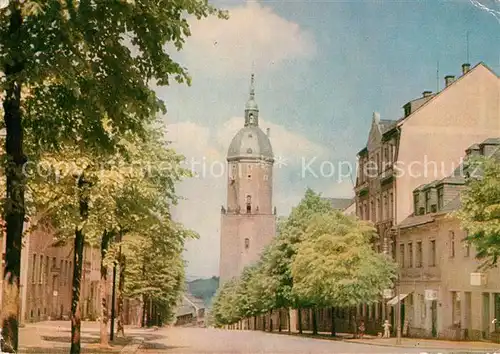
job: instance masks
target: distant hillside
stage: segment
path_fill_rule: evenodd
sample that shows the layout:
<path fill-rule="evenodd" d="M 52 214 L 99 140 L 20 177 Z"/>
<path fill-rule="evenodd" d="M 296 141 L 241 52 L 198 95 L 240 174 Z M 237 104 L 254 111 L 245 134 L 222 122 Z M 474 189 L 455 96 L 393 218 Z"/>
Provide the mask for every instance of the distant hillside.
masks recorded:
<path fill-rule="evenodd" d="M 210 306 L 212 299 L 216 292 L 219 286 L 219 277 L 214 277 L 207 279 L 198 279 L 191 281 L 187 283 L 189 292 L 194 296 L 203 300 L 206 306 Z"/>

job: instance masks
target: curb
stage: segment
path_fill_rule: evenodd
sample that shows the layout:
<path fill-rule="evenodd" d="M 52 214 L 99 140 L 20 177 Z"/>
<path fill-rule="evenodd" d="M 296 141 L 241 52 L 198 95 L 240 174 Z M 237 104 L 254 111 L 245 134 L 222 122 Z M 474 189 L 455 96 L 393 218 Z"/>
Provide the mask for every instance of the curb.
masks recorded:
<path fill-rule="evenodd" d="M 377 343 L 373 343 L 361 341 L 358 341 L 350 339 L 346 339 L 345 342 L 357 344 L 361 344 L 370 346 L 389 347 L 396 348 L 413 349 L 417 349 L 439 351 L 467 352 L 468 353 L 490 353 L 488 352 L 496 353 L 500 353 L 500 347 L 494 348 L 468 348 L 446 347 L 424 346 L 399 345 L 393 344 Z"/>
<path fill-rule="evenodd" d="M 120 353 L 136 353 L 139 349 L 139 347 L 143 344 L 144 340 L 144 338 L 142 337 L 134 337 L 134 339 L 121 350 Z"/>

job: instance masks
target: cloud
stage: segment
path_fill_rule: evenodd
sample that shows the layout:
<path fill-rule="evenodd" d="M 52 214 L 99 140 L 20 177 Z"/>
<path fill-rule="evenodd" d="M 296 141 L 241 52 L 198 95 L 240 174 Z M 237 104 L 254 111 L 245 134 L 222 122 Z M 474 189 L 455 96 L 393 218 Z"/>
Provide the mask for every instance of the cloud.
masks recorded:
<path fill-rule="evenodd" d="M 270 70 L 279 64 L 288 60 L 300 58 L 311 58 L 316 52 L 314 37 L 295 23 L 287 20 L 274 13 L 271 8 L 263 6 L 256 2 L 248 2 L 243 6 L 231 8 L 229 12 L 230 16 L 228 20 L 221 20 L 215 17 L 211 17 L 200 20 L 194 20 L 190 22 L 192 36 L 188 40 L 182 52 L 182 62 L 186 64 L 190 71 L 202 72 L 207 75 L 222 75 L 248 73 L 252 66 L 259 72 Z"/>
<path fill-rule="evenodd" d="M 188 262 L 188 273 L 192 276 L 210 276 L 218 273 L 220 225 L 220 207 L 226 204 L 226 182 L 227 176 L 225 172 L 227 150 L 231 140 L 238 130 L 242 128 L 244 119 L 240 117 L 235 117 L 228 120 L 218 129 L 187 122 L 168 125 L 168 138 L 173 141 L 172 147 L 186 157 L 187 166 L 198 175 L 179 183 L 177 193 L 185 198 L 173 209 L 173 217 L 187 227 L 200 233 L 200 239 L 188 242 L 185 258 Z M 289 174 L 300 176 L 301 163 L 298 157 L 311 158 L 315 156 L 326 159 L 328 155 L 327 149 L 297 133 L 290 131 L 282 126 L 260 119 L 259 124 L 265 132 L 268 126 L 271 130 L 271 141 L 275 155 L 289 157 L 290 163 L 280 169 L 275 165 L 274 181 L 275 191 L 272 199 L 278 210 L 278 214 L 288 214 L 291 208 L 299 202 L 307 187 L 311 187 L 327 196 L 342 196 L 352 190 L 352 185 L 327 179 L 304 178 L 290 179 Z"/>

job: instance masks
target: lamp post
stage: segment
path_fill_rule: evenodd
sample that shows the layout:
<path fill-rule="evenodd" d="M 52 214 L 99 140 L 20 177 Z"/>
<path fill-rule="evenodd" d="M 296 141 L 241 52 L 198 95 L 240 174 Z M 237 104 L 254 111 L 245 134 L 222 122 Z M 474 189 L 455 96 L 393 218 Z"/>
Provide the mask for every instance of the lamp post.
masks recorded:
<path fill-rule="evenodd" d="M 401 307 L 400 286 L 400 269 L 404 265 L 400 263 L 404 260 L 402 258 L 398 267 L 397 276 L 397 282 L 396 286 L 397 296 L 396 323 L 396 336 L 397 334 L 396 340 L 396 344 L 399 345 L 401 344 Z M 396 247 L 399 247 L 400 230 L 398 226 L 397 228 L 396 241 Z"/>

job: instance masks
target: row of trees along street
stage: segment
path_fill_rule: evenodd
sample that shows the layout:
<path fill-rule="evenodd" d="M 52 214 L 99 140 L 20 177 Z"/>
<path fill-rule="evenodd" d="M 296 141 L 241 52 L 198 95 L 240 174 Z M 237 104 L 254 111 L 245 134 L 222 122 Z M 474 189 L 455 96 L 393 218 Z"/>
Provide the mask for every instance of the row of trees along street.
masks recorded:
<path fill-rule="evenodd" d="M 335 337 L 335 322 L 334 309 L 339 307 L 351 311 L 356 305 L 373 303 L 381 298 L 383 290 L 392 287 L 396 272 L 396 264 L 372 249 L 371 240 L 376 234 L 372 224 L 333 210 L 329 203 L 309 189 L 299 205 L 293 209 L 289 217 L 280 221 L 278 225 L 278 234 L 264 251 L 258 263 L 244 269 L 240 277 L 227 282 L 220 287 L 214 300 L 212 320 L 216 326 L 235 326 L 245 320 L 249 327 L 273 330 L 272 313 L 278 311 L 278 326 L 281 331 L 282 316 L 290 314 L 289 309 L 298 309 L 299 332 L 302 332 L 301 309 L 311 309 L 313 335 L 318 333 L 316 310 L 331 308 L 331 334 Z M 485 270 L 497 266 L 500 253 L 500 148 L 493 156 L 467 159 L 465 163 L 466 179 L 466 188 L 461 191 L 461 208 L 447 216 L 459 220 L 462 228 L 468 235 L 463 241 L 474 245 L 479 268 Z M 353 332 L 357 331 L 355 313 L 349 312 L 349 319 Z M 288 330 L 290 331 L 290 320 L 288 316 Z M 266 317 L 270 323 L 266 324 Z"/>
<path fill-rule="evenodd" d="M 227 17 L 225 13 L 207 4 L 206 0 L 157 0 L 131 1 L 59 0 L 55 1 L 9 0 L 0 8 L 0 88 L 3 106 L 4 145 L 1 182 L 5 192 L 1 205 L 6 239 L 4 292 L 2 310 L 3 335 L 8 345 L 17 351 L 21 251 L 23 235 L 42 223 L 53 228 L 60 244 L 71 243 L 74 251 L 74 263 L 71 315 L 71 353 L 80 353 L 80 288 L 84 247 L 100 247 L 102 256 L 101 271 L 101 344 L 108 345 L 106 289 L 108 268 L 117 263 L 119 272 L 118 329 L 123 335 L 123 297 L 143 299 L 148 313 L 168 321 L 184 284 L 182 253 L 184 240 L 197 236 L 171 220 L 170 206 L 177 202 L 174 184 L 190 174 L 179 166 L 183 158 L 170 149 L 164 136 L 158 132 L 164 130 L 158 116 L 166 109 L 149 85 L 166 86 L 173 79 L 180 83 L 191 83 L 186 70 L 172 59 L 164 49 L 168 43 L 180 51 L 190 33 L 187 16 L 200 19 L 209 16 Z M 39 170 L 35 166 L 43 166 L 43 175 Z"/>
<path fill-rule="evenodd" d="M 384 289 L 391 288 L 396 275 L 396 266 L 387 256 L 377 253 L 373 248 L 372 240 L 377 235 L 373 225 L 333 209 L 329 201 L 322 198 L 309 189 L 298 206 L 293 209 L 289 217 L 280 221 L 278 225 L 278 234 L 264 251 L 259 262 L 245 269 L 240 277 L 224 283 L 219 290 L 214 300 L 212 314 L 216 326 L 232 325 L 242 320 L 252 319 L 254 323 L 265 314 L 279 313 L 279 330 L 283 313 L 289 314 L 288 309 L 298 309 L 300 333 L 302 323 L 300 316 L 302 309 L 312 309 L 313 334 L 318 334 L 316 310 L 324 308 L 336 308 L 351 309 L 361 304 L 368 304 L 378 301 Z M 335 323 L 332 315 L 331 332 L 335 337 Z M 267 327 L 264 323 L 263 328 L 273 329 L 273 324 L 271 319 Z M 353 318 L 354 332 L 356 320 L 352 311 L 349 318 Z M 288 318 L 288 329 L 290 332 L 290 318 Z"/>

